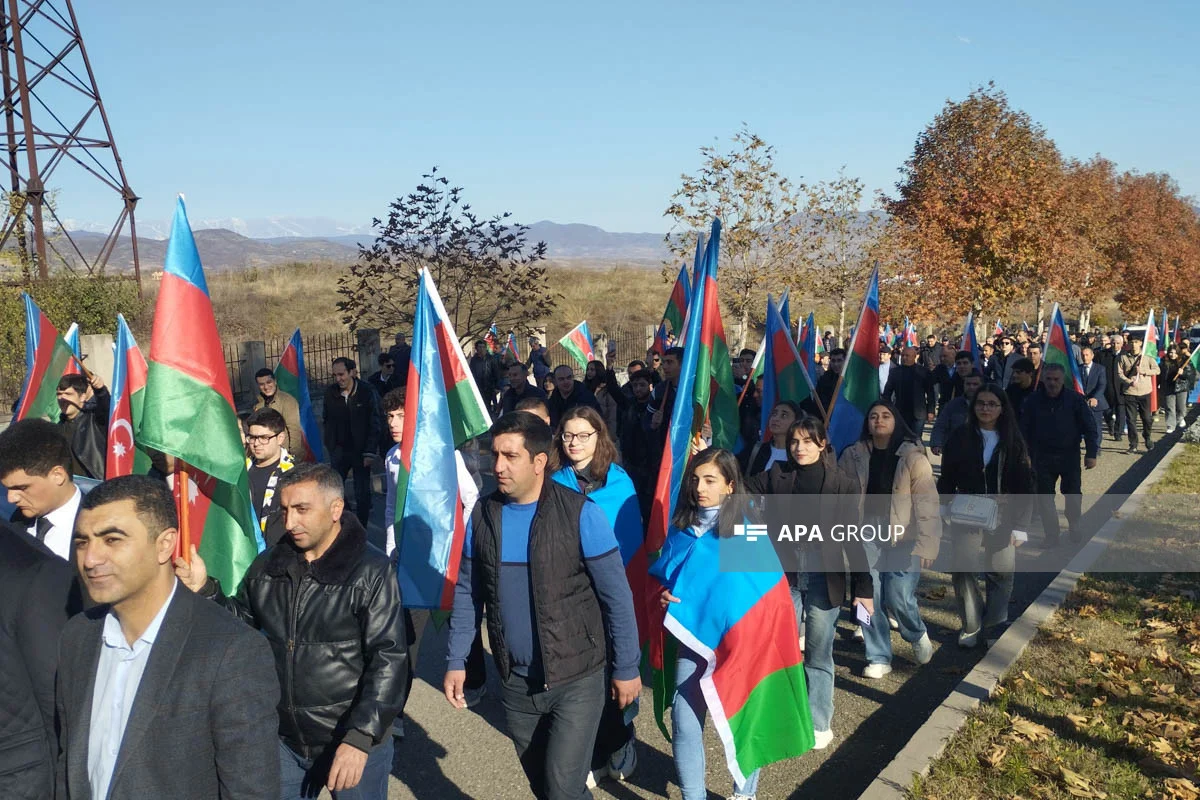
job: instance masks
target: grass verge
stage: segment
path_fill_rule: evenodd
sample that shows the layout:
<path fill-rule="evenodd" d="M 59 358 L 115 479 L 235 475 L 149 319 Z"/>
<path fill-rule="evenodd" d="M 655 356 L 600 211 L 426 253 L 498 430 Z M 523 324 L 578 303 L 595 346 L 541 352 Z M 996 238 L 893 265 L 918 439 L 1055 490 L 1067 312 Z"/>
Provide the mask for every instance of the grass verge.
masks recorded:
<path fill-rule="evenodd" d="M 968 720 L 924 778 L 915 781 L 908 794 L 914 800 L 982 800 L 1018 798 L 1067 798 L 1199 800 L 1200 796 L 1200 602 L 1200 573 L 1093 573 L 1083 578 L 1062 608 L 1040 632 L 994 694 Z M 1172 463 L 1150 499 L 1125 528 L 1168 514 L 1183 527 L 1196 528 L 1195 494 L 1200 488 L 1200 445 L 1190 445 Z"/>

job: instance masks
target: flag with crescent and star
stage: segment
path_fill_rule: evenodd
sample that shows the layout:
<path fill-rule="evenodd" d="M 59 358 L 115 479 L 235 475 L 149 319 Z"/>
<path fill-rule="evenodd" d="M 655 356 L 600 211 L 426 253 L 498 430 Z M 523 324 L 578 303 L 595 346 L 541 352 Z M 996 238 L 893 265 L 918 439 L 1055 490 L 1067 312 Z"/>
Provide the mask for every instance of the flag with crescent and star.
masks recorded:
<path fill-rule="evenodd" d="M 108 429 L 108 446 L 105 475 L 107 479 L 132 474 L 145 474 L 150 468 L 150 457 L 135 445 L 136 433 L 141 423 L 147 375 L 147 364 L 122 314 L 117 315 L 118 326 L 111 386 L 111 410 Z"/>

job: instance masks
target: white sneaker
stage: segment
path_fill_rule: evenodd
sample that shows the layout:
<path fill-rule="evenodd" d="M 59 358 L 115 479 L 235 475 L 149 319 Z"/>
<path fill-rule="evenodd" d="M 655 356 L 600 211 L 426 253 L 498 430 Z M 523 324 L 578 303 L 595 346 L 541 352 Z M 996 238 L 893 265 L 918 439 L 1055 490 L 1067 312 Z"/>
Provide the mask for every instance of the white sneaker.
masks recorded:
<path fill-rule="evenodd" d="M 921 638 L 912 644 L 914 657 L 917 664 L 922 665 L 928 664 L 932 658 L 933 654 L 933 647 L 927 632 L 922 634 Z"/>
<path fill-rule="evenodd" d="M 799 635 L 799 648 L 802 654 L 804 653 L 805 649 L 806 642 L 806 638 L 804 634 Z"/>
<path fill-rule="evenodd" d="M 965 649 L 974 648 L 977 644 L 980 631 L 977 630 L 971 633 L 961 632 L 958 637 L 958 642 L 959 646 Z"/>
<path fill-rule="evenodd" d="M 756 800 L 756 795 L 748 795 L 739 793 L 735 793 L 730 796 L 729 800 Z"/>
<path fill-rule="evenodd" d="M 854 630 L 854 638 L 859 641 L 865 641 L 864 635 L 861 626 L 856 626 Z"/>
<path fill-rule="evenodd" d="M 624 746 L 610 756 L 607 768 L 607 776 L 619 781 L 625 781 L 633 774 L 637 765 L 637 757 L 633 739 L 631 738 Z"/>
<path fill-rule="evenodd" d="M 607 766 L 606 766 L 588 772 L 586 783 L 587 789 L 597 789 L 598 781 L 610 776 L 609 775 Z"/>
<path fill-rule="evenodd" d="M 868 664 L 864 669 L 862 674 L 864 678 L 875 680 L 880 679 L 892 672 L 892 668 L 890 664 Z"/>
<path fill-rule="evenodd" d="M 887 617 L 890 629 L 896 632 L 899 628 L 899 623 L 892 614 L 888 613 Z"/>
<path fill-rule="evenodd" d="M 825 731 L 814 730 L 814 741 L 813 750 L 822 750 L 827 748 L 833 739 L 833 735 L 831 730 L 823 730 Z"/>

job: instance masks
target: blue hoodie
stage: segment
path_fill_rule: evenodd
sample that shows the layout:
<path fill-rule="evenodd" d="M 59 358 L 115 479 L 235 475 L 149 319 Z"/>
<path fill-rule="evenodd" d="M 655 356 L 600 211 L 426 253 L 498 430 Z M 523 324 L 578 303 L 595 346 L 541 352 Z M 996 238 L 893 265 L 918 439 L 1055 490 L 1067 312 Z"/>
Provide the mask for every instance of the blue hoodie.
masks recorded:
<path fill-rule="evenodd" d="M 650 567 L 649 574 L 659 580 L 665 589 L 671 591 L 682 568 L 699 538 L 711 532 L 715 527 L 719 514 L 719 507 L 699 508 L 699 517 L 697 523 L 683 531 L 671 526 L 658 558 Z"/>
<path fill-rule="evenodd" d="M 624 565 L 627 565 L 644 542 L 644 531 L 637 497 L 632 481 L 622 467 L 613 463 L 608 469 L 605 484 L 589 492 L 588 497 L 600 506 L 613 529 Z M 573 490 L 580 491 L 573 467 L 565 466 L 551 476 L 556 482 Z"/>

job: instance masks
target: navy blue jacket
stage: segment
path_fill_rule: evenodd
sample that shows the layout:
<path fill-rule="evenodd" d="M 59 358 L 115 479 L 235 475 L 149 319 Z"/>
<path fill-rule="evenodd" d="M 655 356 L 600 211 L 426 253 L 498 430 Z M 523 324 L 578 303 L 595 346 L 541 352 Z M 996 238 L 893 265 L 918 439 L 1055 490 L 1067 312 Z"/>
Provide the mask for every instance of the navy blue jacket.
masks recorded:
<path fill-rule="evenodd" d="M 1107 377 L 1107 368 L 1093 360 L 1088 375 L 1084 377 L 1085 366 L 1080 365 L 1080 374 L 1083 384 L 1085 400 L 1096 399 L 1098 404 L 1091 410 L 1101 412 L 1109 409 L 1109 404 L 1106 399 Z"/>
<path fill-rule="evenodd" d="M 1086 458 L 1097 458 L 1100 450 L 1101 437 L 1096 418 L 1083 396 L 1065 386 L 1056 398 L 1049 397 L 1042 385 L 1024 401 L 1020 421 L 1020 425 L 1035 464 L 1040 457 L 1078 456 L 1079 441 L 1084 440 Z"/>

